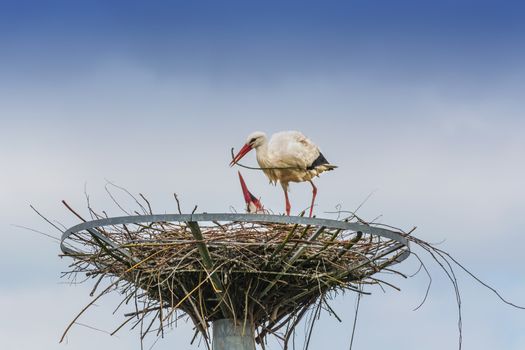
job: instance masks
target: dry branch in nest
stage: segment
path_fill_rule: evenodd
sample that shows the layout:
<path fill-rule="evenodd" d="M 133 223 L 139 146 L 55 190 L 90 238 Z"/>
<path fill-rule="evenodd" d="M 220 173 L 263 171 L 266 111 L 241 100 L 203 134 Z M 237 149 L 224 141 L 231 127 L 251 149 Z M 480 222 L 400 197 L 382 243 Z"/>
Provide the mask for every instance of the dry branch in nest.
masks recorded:
<path fill-rule="evenodd" d="M 196 330 L 209 344 L 209 327 L 212 321 L 227 318 L 233 319 L 239 324 L 254 328 L 257 342 L 264 346 L 267 335 L 275 335 L 286 346 L 295 327 L 309 310 L 325 308 L 337 317 L 327 302 L 330 293 L 340 291 L 362 292 L 361 285 L 383 283 L 372 275 L 396 263 L 407 248 L 394 240 L 353 230 L 297 223 L 247 222 L 241 220 L 226 222 L 160 221 L 107 225 L 81 230 L 69 236 L 65 243 L 66 256 L 73 258 L 70 270 L 63 275 L 76 278 L 83 275 L 97 279 L 92 296 L 102 280 L 110 278 L 113 282 L 101 292 L 86 309 L 104 294 L 117 290 L 123 296 L 122 304 L 134 305 L 134 311 L 125 314 L 126 319 L 112 334 L 128 323 L 133 327 L 140 326 L 142 338 L 151 333 L 162 336 L 166 328 L 174 325 L 180 317 L 188 316 L 193 322 Z M 95 213 L 90 207 L 93 218 L 98 219 L 106 217 Z M 81 216 L 68 206 L 70 210 L 83 220 Z M 147 214 L 152 213 L 148 204 Z"/>
<path fill-rule="evenodd" d="M 235 220 L 199 222 L 188 220 L 173 220 L 133 221 L 141 215 L 153 215 L 148 199 L 141 195 L 141 201 L 132 196 L 141 211 L 125 211 L 111 195 L 117 206 L 127 214 L 132 223 L 99 225 L 72 232 L 63 243 L 64 255 L 74 259 L 65 275 L 74 281 L 96 279 L 91 295 L 96 297 L 78 314 L 65 331 L 62 340 L 81 315 L 103 296 L 111 292 L 118 292 L 123 297 L 116 311 L 124 305 L 132 306 L 132 310 L 124 314 L 125 319 L 111 334 L 115 333 L 127 325 L 132 328 L 140 327 L 141 341 L 147 334 L 162 337 L 167 329 L 176 325 L 181 318 L 189 318 L 195 326 L 195 337 L 201 335 L 209 348 L 209 327 L 213 321 L 229 317 L 241 325 L 254 328 L 257 342 L 264 348 L 267 336 L 272 335 L 281 341 L 285 350 L 297 324 L 310 312 L 312 316 L 306 342 L 307 349 L 314 323 L 322 309 L 339 319 L 328 303 L 334 293 L 349 291 L 363 294 L 363 285 L 375 284 L 398 288 L 377 278 L 376 273 L 384 271 L 406 277 L 395 269 L 395 264 L 411 253 L 421 262 L 420 270 L 426 271 L 430 282 L 421 306 L 427 298 L 432 279 L 422 259 L 416 254 L 408 250 L 407 241 L 423 249 L 439 266 L 453 285 L 458 306 L 459 346 L 461 350 L 461 299 L 454 267 L 458 267 L 493 292 L 504 302 L 516 308 L 524 309 L 504 299 L 495 289 L 479 279 L 448 253 L 401 230 L 385 225 L 373 225 L 362 220 L 353 213 L 342 221 L 356 223 L 371 230 L 343 229 L 311 224 Z M 366 233 L 378 227 L 389 231 L 405 240 L 405 245 L 380 235 Z M 107 213 L 99 214 L 90 206 L 88 197 L 88 210 L 92 220 L 107 219 Z M 82 221 L 87 221 L 64 201 L 65 206 Z M 56 228 L 62 230 L 37 211 L 45 220 Z M 104 281 L 111 281 L 107 286 L 101 287 Z"/>

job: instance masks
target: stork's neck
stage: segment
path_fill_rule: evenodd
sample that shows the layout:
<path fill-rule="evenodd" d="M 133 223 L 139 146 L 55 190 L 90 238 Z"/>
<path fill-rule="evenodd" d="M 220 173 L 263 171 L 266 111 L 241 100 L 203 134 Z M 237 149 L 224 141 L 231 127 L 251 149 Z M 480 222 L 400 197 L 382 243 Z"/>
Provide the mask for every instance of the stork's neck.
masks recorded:
<path fill-rule="evenodd" d="M 266 140 L 265 141 L 255 149 L 256 153 L 256 158 L 260 167 L 263 168 L 268 167 L 270 160 L 270 155 L 268 149 L 268 144 Z"/>

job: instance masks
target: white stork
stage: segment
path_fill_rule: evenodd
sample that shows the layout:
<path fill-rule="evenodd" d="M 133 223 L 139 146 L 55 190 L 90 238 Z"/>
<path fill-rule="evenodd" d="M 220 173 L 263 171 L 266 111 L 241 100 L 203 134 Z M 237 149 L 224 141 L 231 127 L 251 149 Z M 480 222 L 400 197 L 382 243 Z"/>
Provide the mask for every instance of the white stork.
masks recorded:
<path fill-rule="evenodd" d="M 246 204 L 246 210 L 248 213 L 255 214 L 260 214 L 265 213 L 265 210 L 260 200 L 260 199 L 257 198 L 249 191 L 247 186 L 240 172 L 238 172 L 240 182 L 243 194 Z"/>
<path fill-rule="evenodd" d="M 317 146 L 301 133 L 297 131 L 287 131 L 273 134 L 269 142 L 264 132 L 254 132 L 249 135 L 245 144 L 231 162 L 229 166 L 233 166 L 251 150 L 255 148 L 257 161 L 259 165 L 272 184 L 280 183 L 284 191 L 286 203 L 286 212 L 289 216 L 291 207 L 288 196 L 288 188 L 289 182 L 303 182 L 308 181 L 312 186 L 313 194 L 310 209 L 310 216 L 311 218 L 317 191 L 317 189 L 311 179 L 325 171 L 336 169 L 337 166 L 330 164 L 322 154 Z"/>

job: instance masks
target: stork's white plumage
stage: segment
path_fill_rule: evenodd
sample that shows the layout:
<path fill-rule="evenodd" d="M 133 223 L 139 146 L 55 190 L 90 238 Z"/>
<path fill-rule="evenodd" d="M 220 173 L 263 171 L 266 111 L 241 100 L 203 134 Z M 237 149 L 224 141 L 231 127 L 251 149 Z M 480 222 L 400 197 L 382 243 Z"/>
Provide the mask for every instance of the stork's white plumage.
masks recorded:
<path fill-rule="evenodd" d="M 317 191 L 316 187 L 313 183 L 311 179 L 325 171 L 336 169 L 336 166 L 329 163 L 320 151 L 319 148 L 300 132 L 296 131 L 278 132 L 272 136 L 269 143 L 265 133 L 261 132 L 255 132 L 249 135 L 245 144 L 231 162 L 230 167 L 235 164 L 252 149 L 256 149 L 256 157 L 259 165 L 269 179 L 271 183 L 276 184 L 277 180 L 281 185 L 285 194 L 286 204 L 286 212 L 289 216 L 291 207 L 288 197 L 288 190 L 289 182 L 303 182 L 308 181 L 312 186 L 313 194 L 310 209 L 310 217 L 312 213 Z"/>

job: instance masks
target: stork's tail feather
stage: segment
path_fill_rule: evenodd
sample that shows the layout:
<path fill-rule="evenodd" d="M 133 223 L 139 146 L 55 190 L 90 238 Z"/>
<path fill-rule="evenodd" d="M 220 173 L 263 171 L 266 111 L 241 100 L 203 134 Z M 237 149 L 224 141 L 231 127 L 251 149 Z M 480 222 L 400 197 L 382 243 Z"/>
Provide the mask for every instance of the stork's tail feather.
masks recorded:
<path fill-rule="evenodd" d="M 307 170 L 311 170 L 318 169 L 323 171 L 335 169 L 337 166 L 329 164 L 329 163 L 322 153 L 319 153 L 319 155 L 307 168 Z"/>
<path fill-rule="evenodd" d="M 337 167 L 337 166 L 330 164 L 321 164 L 323 165 L 319 165 L 310 171 L 314 171 L 316 174 L 317 177 L 320 173 L 327 171 L 330 171 L 336 169 Z"/>

